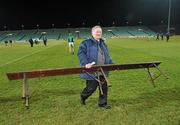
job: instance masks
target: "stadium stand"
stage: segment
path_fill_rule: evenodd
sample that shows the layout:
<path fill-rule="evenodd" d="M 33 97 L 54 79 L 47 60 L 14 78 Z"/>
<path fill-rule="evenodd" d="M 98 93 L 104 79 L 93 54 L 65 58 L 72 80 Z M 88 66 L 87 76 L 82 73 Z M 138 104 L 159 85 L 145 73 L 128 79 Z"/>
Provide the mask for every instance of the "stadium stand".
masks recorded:
<path fill-rule="evenodd" d="M 31 37 L 34 39 L 42 39 L 42 33 L 44 33 L 47 35 L 47 39 L 62 40 L 68 39 L 67 38 L 68 33 L 71 33 L 77 38 L 85 39 L 91 36 L 91 28 L 65 28 L 59 29 L 53 28 L 55 29 L 43 29 L 25 30 L 6 31 L 1 31 L 0 34 L 0 41 L 10 40 L 19 41 L 26 41 Z M 155 36 L 156 34 L 156 32 L 155 32 L 149 28 L 144 26 L 126 26 L 122 27 L 103 27 L 103 32 L 104 36 L 102 37 L 106 38 L 119 37 L 119 38 L 124 37 L 142 37 Z"/>

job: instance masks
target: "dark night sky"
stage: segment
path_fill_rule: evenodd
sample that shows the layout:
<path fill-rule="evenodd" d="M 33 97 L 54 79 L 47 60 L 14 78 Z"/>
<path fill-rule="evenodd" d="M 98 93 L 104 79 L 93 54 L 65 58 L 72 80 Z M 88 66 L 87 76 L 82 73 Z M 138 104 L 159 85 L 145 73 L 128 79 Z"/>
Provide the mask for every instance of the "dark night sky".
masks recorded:
<path fill-rule="evenodd" d="M 6 1 L 1 2 L 0 7 L 0 29 L 2 30 L 4 25 L 7 25 L 8 29 L 16 29 L 21 27 L 21 24 L 24 24 L 25 28 L 35 28 L 37 23 L 42 28 L 50 28 L 52 23 L 54 23 L 56 27 L 66 27 L 69 22 L 71 25 L 71 27 L 80 27 L 83 21 L 85 22 L 87 27 L 97 24 L 97 22 L 101 22 L 101 25 L 106 26 L 110 26 L 114 20 L 117 25 L 125 25 L 126 20 L 128 20 L 130 25 L 137 25 L 139 20 L 141 19 L 144 25 L 159 25 L 162 19 L 167 24 L 168 6 L 168 0 L 86 0 L 82 1 L 78 0 L 62 0 L 58 2 L 53 0 L 49 0 L 48 2 L 35 0 L 37 1 L 32 0 L 26 1 L 28 0 L 20 1 Z M 178 13 L 180 10 L 180 0 L 172 0 L 172 25 L 180 24 L 180 19 Z"/>

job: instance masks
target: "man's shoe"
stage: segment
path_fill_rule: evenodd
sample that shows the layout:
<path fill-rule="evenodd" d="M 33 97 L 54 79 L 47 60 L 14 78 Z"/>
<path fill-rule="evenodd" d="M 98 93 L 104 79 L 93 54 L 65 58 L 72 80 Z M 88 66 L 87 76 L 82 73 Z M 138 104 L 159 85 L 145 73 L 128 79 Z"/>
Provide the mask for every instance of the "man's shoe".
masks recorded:
<path fill-rule="evenodd" d="M 111 109 L 111 106 L 109 105 L 99 105 L 100 108 L 109 109 Z"/>
<path fill-rule="evenodd" d="M 86 105 L 85 100 L 81 98 L 80 101 L 80 102 L 82 105 Z"/>

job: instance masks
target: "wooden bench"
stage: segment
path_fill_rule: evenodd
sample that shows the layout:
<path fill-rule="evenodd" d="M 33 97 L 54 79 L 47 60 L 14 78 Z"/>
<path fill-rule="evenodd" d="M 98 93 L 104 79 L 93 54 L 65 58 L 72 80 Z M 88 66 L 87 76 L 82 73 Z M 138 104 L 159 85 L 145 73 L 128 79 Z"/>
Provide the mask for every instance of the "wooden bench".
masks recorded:
<path fill-rule="evenodd" d="M 104 71 L 111 71 L 120 70 L 139 69 L 145 69 L 150 77 L 153 85 L 155 88 L 154 80 L 158 78 L 158 77 L 162 75 L 166 78 L 168 79 L 168 78 L 158 67 L 161 62 L 159 61 L 156 61 L 152 62 L 146 62 L 130 64 L 111 64 L 98 66 L 96 65 L 89 69 L 87 69 L 84 67 L 65 68 L 47 69 L 42 69 L 29 71 L 15 72 L 7 73 L 7 76 L 9 80 L 16 80 L 23 79 L 22 100 L 23 98 L 25 101 L 25 105 L 28 109 L 29 105 L 29 95 L 28 84 L 27 80 L 31 78 L 35 78 L 53 76 L 67 75 L 84 73 L 92 77 L 91 74 L 93 72 L 101 72 L 104 76 L 107 83 L 109 84 L 109 83 L 105 75 Z M 151 73 L 150 68 L 155 68 L 159 71 L 159 75 L 158 76 L 154 76 L 152 72 Z M 99 79 L 93 78 L 96 80 L 100 83 L 101 81 L 97 80 Z M 103 91 L 100 88 L 101 92 Z"/>

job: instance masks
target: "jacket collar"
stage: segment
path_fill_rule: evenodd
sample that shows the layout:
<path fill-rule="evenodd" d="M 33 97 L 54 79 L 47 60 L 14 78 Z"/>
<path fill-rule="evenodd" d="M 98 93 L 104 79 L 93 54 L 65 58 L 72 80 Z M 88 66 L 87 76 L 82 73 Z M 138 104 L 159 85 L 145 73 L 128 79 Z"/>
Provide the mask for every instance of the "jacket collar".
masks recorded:
<path fill-rule="evenodd" d="M 92 37 L 89 39 L 93 42 L 97 44 L 98 42 L 97 40 Z M 101 38 L 99 42 L 101 43 L 98 44 L 102 44 L 102 42 L 104 42 L 103 38 L 102 40 Z"/>

